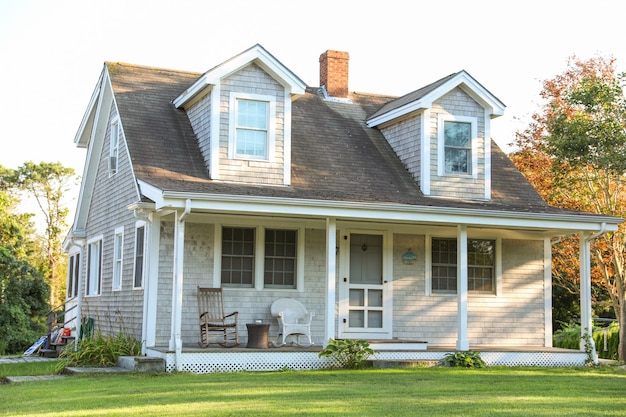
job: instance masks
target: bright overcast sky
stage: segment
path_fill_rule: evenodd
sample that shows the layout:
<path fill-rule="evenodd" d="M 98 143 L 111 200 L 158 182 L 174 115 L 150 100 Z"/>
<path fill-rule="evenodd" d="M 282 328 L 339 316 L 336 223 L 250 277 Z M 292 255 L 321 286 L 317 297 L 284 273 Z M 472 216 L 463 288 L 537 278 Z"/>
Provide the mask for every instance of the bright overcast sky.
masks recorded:
<path fill-rule="evenodd" d="M 587 58 L 599 55 L 616 57 L 619 71 L 626 67 L 626 41 L 624 37 L 624 3 L 619 0 L 580 1 L 576 0 L 475 1 L 367 0 L 290 0 L 284 1 L 214 0 L 0 0 L 0 112 L 1 130 L 0 165 L 14 168 L 27 161 L 59 162 L 82 173 L 85 151 L 74 147 L 73 140 L 105 60 L 176 69 L 203 72 L 250 47 L 258 42 L 310 86 L 319 86 L 318 56 L 328 48 L 350 53 L 350 90 L 372 93 L 403 95 L 451 73 L 464 69 L 507 105 L 506 115 L 494 121 L 492 135 L 502 148 L 511 142 L 514 132 L 525 127 L 530 113 L 536 109 L 541 82 L 563 72 L 571 55 Z"/>

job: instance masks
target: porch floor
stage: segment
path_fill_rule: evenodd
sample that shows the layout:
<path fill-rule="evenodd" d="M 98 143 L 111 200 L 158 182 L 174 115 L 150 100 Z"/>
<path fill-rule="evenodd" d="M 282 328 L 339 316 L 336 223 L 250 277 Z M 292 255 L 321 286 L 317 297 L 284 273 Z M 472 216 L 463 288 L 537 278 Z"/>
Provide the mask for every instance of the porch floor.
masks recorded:
<path fill-rule="evenodd" d="M 194 345 L 184 345 L 180 356 L 165 346 L 150 347 L 146 349 L 147 356 L 164 358 L 167 372 L 175 370 L 199 373 L 254 371 L 276 371 L 284 369 L 299 370 L 309 370 L 335 367 L 339 365 L 333 357 L 319 357 L 318 353 L 325 347 L 321 345 L 303 346 L 286 345 L 280 347 L 258 348 L 247 348 L 244 343 L 236 347 L 228 348 L 217 345 L 204 348 Z M 476 345 L 469 348 L 473 351 L 480 352 L 482 358 L 488 366 L 543 366 L 547 367 L 564 366 L 583 366 L 586 362 L 587 356 L 585 352 L 552 347 L 532 346 L 517 347 L 511 346 L 482 346 Z M 403 362 L 438 361 L 444 358 L 446 354 L 457 351 L 455 346 L 430 346 L 413 349 L 405 344 L 387 341 L 388 346 L 381 346 L 380 341 L 375 341 L 378 347 L 369 360 L 380 362 Z"/>
<path fill-rule="evenodd" d="M 263 348 L 247 348 L 244 343 L 234 347 L 224 347 L 217 345 L 212 345 L 206 348 L 202 348 L 196 345 L 183 345 L 183 353 L 222 353 L 229 352 L 233 353 L 250 352 L 319 352 L 325 347 L 321 345 L 301 346 L 290 344 L 278 347 L 271 346 L 267 349 Z M 469 351 L 488 352 L 540 352 L 563 353 L 575 353 L 580 351 L 576 350 L 552 347 L 536 346 L 485 346 L 475 345 L 470 347 Z M 432 352 L 453 352 L 457 351 L 456 347 L 451 345 L 429 345 L 426 350 Z M 156 346 L 149 349 L 163 353 L 175 353 L 166 346 Z M 380 341 L 370 341 L 370 343 L 388 343 L 391 345 L 396 341 Z M 416 343 L 424 343 L 422 342 L 413 342 Z M 392 346 L 389 350 L 393 350 Z"/>

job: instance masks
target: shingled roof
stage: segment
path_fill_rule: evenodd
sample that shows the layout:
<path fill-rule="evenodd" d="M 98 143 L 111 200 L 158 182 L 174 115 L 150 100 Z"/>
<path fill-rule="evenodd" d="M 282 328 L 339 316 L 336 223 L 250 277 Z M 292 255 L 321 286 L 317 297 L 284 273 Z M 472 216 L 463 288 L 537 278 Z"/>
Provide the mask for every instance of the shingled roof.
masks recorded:
<path fill-rule="evenodd" d="M 570 212 L 548 206 L 518 171 L 500 148 L 492 140 L 492 197 L 490 201 L 469 201 L 428 197 L 423 195 L 419 187 L 378 129 L 367 127 L 365 121 L 397 97 L 352 92 L 346 101 L 324 100 L 323 90 L 307 87 L 305 94 L 296 98 L 292 106 L 292 174 L 291 185 L 282 187 L 269 187 L 239 184 L 211 180 L 192 128 L 184 110 L 175 108 L 172 101 L 202 74 L 117 63 L 106 63 L 114 92 L 136 178 L 164 191 L 176 191 L 186 193 L 244 195 L 338 201 L 405 204 L 418 206 L 455 207 L 541 213 L 561 213 Z"/>

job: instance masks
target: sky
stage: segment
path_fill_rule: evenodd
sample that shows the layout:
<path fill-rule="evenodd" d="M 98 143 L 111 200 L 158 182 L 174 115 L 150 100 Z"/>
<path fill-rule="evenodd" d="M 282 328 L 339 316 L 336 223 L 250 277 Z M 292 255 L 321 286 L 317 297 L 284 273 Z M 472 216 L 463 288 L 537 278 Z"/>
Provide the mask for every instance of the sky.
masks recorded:
<path fill-rule="evenodd" d="M 82 174 L 86 151 L 75 147 L 74 139 L 105 61 L 122 62 L 173 69 L 202 72 L 259 43 L 309 86 L 319 86 L 319 56 L 328 49 L 349 52 L 349 90 L 371 93 L 403 95 L 456 71 L 465 70 L 506 105 L 505 115 L 492 122 L 492 136 L 506 151 L 516 132 L 526 127 L 531 113 L 539 108 L 541 82 L 563 73 L 572 54 L 584 59 L 599 56 L 615 56 L 620 72 L 626 67 L 626 43 L 623 33 L 625 7 L 617 0 L 582 1 L 578 0 L 528 0 L 515 2 L 499 0 L 400 0 L 313 0 L 202 0 L 0 0 L 0 165 L 14 169 L 26 162 L 58 162 Z"/>

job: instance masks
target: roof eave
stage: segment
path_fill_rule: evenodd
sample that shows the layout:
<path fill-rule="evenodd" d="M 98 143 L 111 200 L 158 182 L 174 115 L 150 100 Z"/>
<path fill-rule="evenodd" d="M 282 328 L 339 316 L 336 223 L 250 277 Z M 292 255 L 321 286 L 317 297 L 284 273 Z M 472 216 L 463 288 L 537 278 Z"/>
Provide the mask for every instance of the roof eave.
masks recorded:
<path fill-rule="evenodd" d="M 558 234 L 562 231 L 573 233 L 580 231 L 588 231 L 595 232 L 603 229 L 608 232 L 616 230 L 623 219 L 608 216 L 580 214 L 529 213 L 495 210 L 426 206 L 418 206 L 401 204 L 351 202 L 235 195 L 191 193 L 172 191 L 164 191 L 140 180 L 140 186 L 143 194 L 155 202 L 154 208 L 158 210 L 169 209 L 184 209 L 191 199 L 191 210 L 198 210 L 246 214 L 267 215 L 279 213 L 288 213 L 295 216 L 328 217 L 384 222 L 400 222 L 427 223 L 443 225 L 456 224 L 464 224 L 477 227 L 535 229 L 551 230 Z"/>

